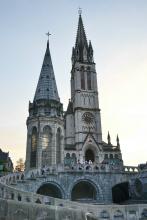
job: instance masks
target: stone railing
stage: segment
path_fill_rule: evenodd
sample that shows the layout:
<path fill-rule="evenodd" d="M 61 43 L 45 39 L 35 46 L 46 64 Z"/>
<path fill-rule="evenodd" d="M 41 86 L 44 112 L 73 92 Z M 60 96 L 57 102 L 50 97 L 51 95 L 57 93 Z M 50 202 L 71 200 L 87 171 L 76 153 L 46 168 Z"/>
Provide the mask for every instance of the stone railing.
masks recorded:
<path fill-rule="evenodd" d="M 52 198 L 45 196 L 28 192 L 17 189 L 15 185 L 20 181 L 25 181 L 24 178 L 24 173 L 14 173 L 7 175 L 0 178 L 0 198 L 13 200 L 18 201 L 26 202 L 30 202 L 44 204 L 54 204 L 54 198 Z"/>
<path fill-rule="evenodd" d="M 29 171 L 25 173 L 26 178 L 32 178 L 30 179 L 36 178 L 42 176 L 46 176 L 52 174 L 57 174 L 60 172 L 93 172 L 102 173 L 106 172 L 119 173 L 134 174 L 139 172 L 139 168 L 134 166 L 122 166 L 106 164 L 96 164 L 92 163 L 94 164 L 76 164 L 72 166 L 68 166 L 60 165 L 52 166 L 42 169 L 35 169 L 29 170 Z"/>
<path fill-rule="evenodd" d="M 60 209 L 77 210 L 77 214 L 81 208 L 81 204 L 67 200 L 59 199 L 54 198 L 37 194 L 20 190 L 16 188 L 17 186 L 16 184 L 20 181 L 25 181 L 26 175 L 25 173 L 13 173 L 8 175 L 7 175 L 0 178 L 0 198 L 4 199 L 5 200 L 10 201 L 20 202 L 19 208 L 20 206 L 23 211 L 24 203 L 29 204 L 30 202 L 36 204 L 50 205 L 55 207 L 59 207 Z M 147 216 L 147 204 L 119 205 L 113 204 L 109 205 L 100 204 L 102 205 L 96 204 L 95 205 L 89 204 L 82 204 L 82 209 L 85 214 L 84 220 L 93 219 L 103 219 L 105 216 L 105 219 L 113 220 L 116 219 L 115 217 L 119 216 L 119 219 L 130 220 L 133 218 L 134 220 L 143 219 Z M 34 175 L 37 175 L 37 172 L 40 172 L 34 170 Z M 69 217 L 70 215 L 70 211 L 68 215 Z M 70 219 L 73 220 L 72 216 Z"/>
<path fill-rule="evenodd" d="M 26 176 L 30 178 L 38 177 L 43 175 L 52 174 L 56 174 L 60 172 L 115 172 L 117 171 L 122 172 L 123 170 L 123 168 L 119 166 L 116 166 L 116 167 L 106 164 L 75 164 L 77 165 L 69 166 L 60 165 L 58 166 L 52 166 L 42 169 L 38 170 L 38 169 L 31 170 L 27 172 L 26 171 Z"/>
<path fill-rule="evenodd" d="M 124 167 L 124 172 L 131 173 L 138 173 L 140 171 L 139 167 L 135 166 L 124 166 L 123 169 Z"/>

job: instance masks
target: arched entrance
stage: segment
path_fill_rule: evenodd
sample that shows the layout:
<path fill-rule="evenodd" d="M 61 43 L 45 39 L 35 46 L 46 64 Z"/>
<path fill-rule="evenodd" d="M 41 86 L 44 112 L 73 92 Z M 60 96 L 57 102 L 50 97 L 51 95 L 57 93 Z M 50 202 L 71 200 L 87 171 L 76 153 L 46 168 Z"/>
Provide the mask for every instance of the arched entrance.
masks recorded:
<path fill-rule="evenodd" d="M 94 162 L 95 161 L 95 157 L 94 153 L 91 149 L 87 149 L 85 153 L 85 161 L 90 161 Z"/>
<path fill-rule="evenodd" d="M 128 182 L 125 182 L 118 184 L 113 187 L 112 190 L 112 195 L 113 201 L 114 203 L 118 203 L 118 204 L 122 203 L 127 200 L 129 199 L 129 184 Z"/>
<path fill-rule="evenodd" d="M 71 199 L 72 201 L 87 202 L 94 202 L 96 200 L 96 196 L 97 192 L 95 186 L 91 183 L 87 181 L 82 180 L 76 184 L 73 188 L 71 194 Z"/>
<path fill-rule="evenodd" d="M 37 191 L 37 194 L 39 194 L 52 197 L 57 198 L 61 198 L 63 197 L 62 194 L 61 190 L 58 186 L 53 183 L 47 183 L 43 184 Z"/>

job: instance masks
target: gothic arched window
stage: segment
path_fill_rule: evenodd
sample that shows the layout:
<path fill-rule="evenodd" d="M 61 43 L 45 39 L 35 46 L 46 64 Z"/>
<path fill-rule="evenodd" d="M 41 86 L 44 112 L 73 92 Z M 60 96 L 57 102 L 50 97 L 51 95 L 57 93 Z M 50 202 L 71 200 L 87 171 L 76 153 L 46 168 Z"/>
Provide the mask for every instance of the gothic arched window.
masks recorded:
<path fill-rule="evenodd" d="M 81 67 L 81 89 L 85 90 L 85 80 L 84 69 L 85 68 Z"/>
<path fill-rule="evenodd" d="M 91 72 L 89 70 L 87 73 L 87 89 L 89 90 L 93 89 L 91 87 Z"/>
<path fill-rule="evenodd" d="M 61 163 L 61 129 L 59 128 L 57 129 L 56 138 L 56 163 Z"/>
<path fill-rule="evenodd" d="M 72 153 L 72 158 L 71 156 L 72 163 L 73 165 L 77 163 L 77 161 L 76 154 L 74 153 Z"/>
<path fill-rule="evenodd" d="M 35 126 L 32 130 L 31 141 L 31 153 L 30 162 L 30 166 L 31 168 L 36 167 L 36 163 L 37 151 L 37 129 Z"/>
<path fill-rule="evenodd" d="M 52 131 L 50 127 L 49 126 L 45 126 L 43 129 L 43 138 L 42 145 L 42 149 L 45 150 L 48 148 L 49 148 L 50 144 L 51 146 L 52 140 Z"/>

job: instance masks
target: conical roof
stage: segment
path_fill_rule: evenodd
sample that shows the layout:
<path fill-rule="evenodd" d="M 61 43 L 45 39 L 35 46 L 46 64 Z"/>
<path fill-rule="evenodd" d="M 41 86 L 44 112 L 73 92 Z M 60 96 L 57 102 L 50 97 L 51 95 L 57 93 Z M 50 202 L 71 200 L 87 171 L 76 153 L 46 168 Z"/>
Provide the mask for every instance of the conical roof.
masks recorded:
<path fill-rule="evenodd" d="M 56 84 L 56 82 L 53 67 L 50 52 L 49 45 L 49 41 L 47 41 L 47 46 L 41 71 L 39 79 L 36 90 L 34 98 L 34 101 L 41 100 L 53 100 L 60 101 Z"/>

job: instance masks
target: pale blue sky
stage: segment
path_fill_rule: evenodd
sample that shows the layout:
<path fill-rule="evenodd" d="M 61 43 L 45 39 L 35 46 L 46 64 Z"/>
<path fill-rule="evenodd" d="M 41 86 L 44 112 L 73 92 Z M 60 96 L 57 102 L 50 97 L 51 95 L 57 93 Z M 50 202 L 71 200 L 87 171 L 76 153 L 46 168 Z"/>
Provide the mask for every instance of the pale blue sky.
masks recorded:
<path fill-rule="evenodd" d="M 78 6 L 82 7 L 83 11 L 82 15 L 86 33 L 88 40 L 91 40 L 94 50 L 94 55 L 98 76 L 99 94 L 102 117 L 103 139 L 106 140 L 107 132 L 109 130 L 112 137 L 112 143 L 115 143 L 116 134 L 119 133 L 122 152 L 125 164 L 131 164 L 136 165 L 147 160 L 146 148 L 147 114 L 147 0 L 59 0 L 0 0 L 0 98 L 1 102 L 0 115 L 0 146 L 3 150 L 10 151 L 13 161 L 17 160 L 20 156 L 25 158 L 26 130 L 26 119 L 28 115 L 28 102 L 33 99 L 46 47 L 46 42 L 47 38 L 44 34 L 49 30 L 52 34 L 50 40 L 50 44 L 52 59 L 59 93 L 65 109 L 70 95 L 70 82 L 71 56 L 72 46 L 74 45 L 77 28 L 78 18 Z"/>

